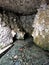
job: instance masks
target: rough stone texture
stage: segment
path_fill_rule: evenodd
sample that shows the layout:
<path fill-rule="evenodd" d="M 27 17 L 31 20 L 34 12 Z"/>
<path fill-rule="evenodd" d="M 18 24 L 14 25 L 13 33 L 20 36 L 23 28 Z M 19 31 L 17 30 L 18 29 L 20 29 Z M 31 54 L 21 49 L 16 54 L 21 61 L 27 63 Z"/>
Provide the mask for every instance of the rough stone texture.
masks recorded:
<path fill-rule="evenodd" d="M 11 31 L 9 27 L 5 25 L 5 22 L 1 22 L 1 17 L 0 19 L 0 49 L 1 49 L 6 46 L 13 42 L 12 37 Z"/>
<path fill-rule="evenodd" d="M 29 14 L 34 12 L 35 10 L 36 12 L 37 7 L 38 9 L 40 5 L 42 0 L 0 0 L 0 7 L 2 7 L 9 10 L 13 11 L 17 13 L 18 13 L 22 14 L 21 13 L 25 14 Z"/>
<path fill-rule="evenodd" d="M 9 26 L 11 30 L 14 30 L 16 33 L 18 29 L 16 21 L 17 21 L 17 18 L 18 18 L 17 15 L 15 15 L 14 13 L 8 12 L 3 10 L 2 13 L 0 12 L 2 21 L 4 21 L 4 23 L 6 23 L 7 26 Z M 2 14 L 3 13 L 3 14 Z"/>
<path fill-rule="evenodd" d="M 48 7 L 45 3 L 43 6 L 42 4 L 42 8 L 39 8 L 38 12 L 35 17 L 34 22 L 34 24 L 32 26 L 34 27 L 34 31 L 33 31 L 32 35 L 34 39 L 34 42 L 39 46 L 45 49 L 45 50 L 49 50 L 49 5 Z"/>
<path fill-rule="evenodd" d="M 34 20 L 35 14 L 31 15 L 25 16 L 21 16 L 20 19 L 20 26 L 22 26 L 25 31 L 31 34 L 33 30 L 33 29 L 32 25 Z"/>
<path fill-rule="evenodd" d="M 24 32 L 20 31 L 21 28 L 20 26 L 20 29 L 18 28 L 19 26 L 17 23 L 18 20 L 16 19 L 18 18 L 17 15 L 16 15 L 12 13 L 8 12 L 8 16 L 7 14 L 5 14 L 4 10 L 2 15 L 0 12 L 1 16 L 2 22 L 3 20 L 5 24 L 6 22 L 6 24 L 11 30 L 12 36 L 13 38 L 16 34 L 16 38 L 19 39 L 24 39 Z M 3 25 L 2 24 L 2 26 L 3 26 Z M 17 25 L 18 25 L 18 26 L 17 27 Z"/>
<path fill-rule="evenodd" d="M 34 20 L 35 14 L 24 16 L 17 16 L 13 14 L 14 15 L 13 17 L 10 13 L 9 16 L 10 17 L 6 16 L 10 19 L 9 20 L 8 25 L 11 26 L 11 30 L 12 29 L 16 32 L 19 30 L 17 29 L 21 30 L 21 33 L 22 31 L 27 32 L 31 34 L 33 30 L 33 29 L 32 25 Z M 5 19 L 6 21 L 6 17 L 4 15 Z M 6 15 L 6 14 L 5 13 L 5 15 Z M 14 22 L 14 20 L 15 20 L 15 21 Z"/>
<path fill-rule="evenodd" d="M 24 40 L 19 40 L 14 43 L 14 46 L 11 49 L 9 49 L 9 51 L 2 58 L 0 58 L 0 65 L 49 65 L 49 52 L 48 53 L 44 51 L 40 48 L 33 44 L 31 41 L 28 43 L 29 40 L 25 41 Z M 16 59 L 14 59 L 15 56 L 17 56 L 17 58 Z M 19 50 L 22 47 L 22 51 Z M 25 44 L 26 46 L 24 46 Z M 23 46 L 25 47 L 23 48 Z M 29 48 L 28 46 L 30 46 Z M 26 45 L 27 44 L 27 45 Z"/>
<path fill-rule="evenodd" d="M 34 20 L 35 14 L 35 13 L 31 15 L 23 16 L 17 16 L 16 14 L 9 12 L 6 13 L 6 10 L 4 13 L 4 10 L 2 15 L 1 13 L 3 21 L 7 24 L 5 25 L 7 25 L 12 29 L 10 30 L 14 30 L 14 32 L 17 32 L 19 30 L 21 33 L 22 31 L 27 32 L 31 34 L 33 30 L 33 29 L 32 25 Z"/>

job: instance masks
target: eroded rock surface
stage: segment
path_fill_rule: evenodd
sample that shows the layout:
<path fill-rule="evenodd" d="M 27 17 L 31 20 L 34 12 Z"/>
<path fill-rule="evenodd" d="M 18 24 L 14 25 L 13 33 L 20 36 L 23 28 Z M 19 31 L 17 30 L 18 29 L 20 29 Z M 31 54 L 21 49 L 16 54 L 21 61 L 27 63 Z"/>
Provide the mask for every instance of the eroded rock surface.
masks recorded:
<path fill-rule="evenodd" d="M 33 29 L 32 25 L 34 20 L 35 14 L 31 15 L 25 16 L 21 16 L 20 18 L 20 21 L 21 25 L 19 26 L 22 26 L 25 31 L 31 34 L 33 30 Z"/>
<path fill-rule="evenodd" d="M 11 31 L 9 27 L 7 26 L 6 26 L 5 22 L 1 21 L 1 16 L 0 19 L 0 49 L 1 49 L 6 46 L 13 42 L 12 37 Z"/>
<path fill-rule="evenodd" d="M 34 31 L 33 31 L 32 35 L 34 38 L 34 42 L 39 46 L 45 49 L 45 50 L 49 50 L 49 6 L 46 5 L 46 4 L 41 6 L 43 7 L 41 8 L 39 8 L 38 12 L 35 17 L 33 27 L 34 27 Z"/>
<path fill-rule="evenodd" d="M 1 58 L 0 59 L 0 65 L 49 65 L 49 52 L 47 53 L 40 48 L 35 45 L 28 39 L 27 41 L 25 40 L 26 41 L 22 40 L 18 40 L 15 42 L 13 47 Z M 15 59 L 13 58 L 16 57 Z M 29 44 L 28 42 L 29 40 Z M 25 45 L 25 46 L 24 47 L 24 45 Z M 29 46 L 31 47 L 28 47 Z"/>

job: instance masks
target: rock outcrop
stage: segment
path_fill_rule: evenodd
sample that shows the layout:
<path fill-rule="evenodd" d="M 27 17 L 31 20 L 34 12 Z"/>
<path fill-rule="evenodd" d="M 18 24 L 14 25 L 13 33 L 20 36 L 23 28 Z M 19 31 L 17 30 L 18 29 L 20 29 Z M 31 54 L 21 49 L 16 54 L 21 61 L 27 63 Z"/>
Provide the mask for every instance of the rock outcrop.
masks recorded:
<path fill-rule="evenodd" d="M 38 11 L 38 13 L 36 15 L 34 20 L 34 24 L 32 25 L 34 27 L 34 31 L 33 31 L 32 35 L 34 39 L 34 42 L 39 46 L 42 48 L 46 50 L 49 50 L 49 6 L 47 6 L 46 4 L 41 6 Z M 43 7 L 42 6 L 43 6 Z M 42 7 L 42 8 L 41 7 Z"/>
<path fill-rule="evenodd" d="M 9 27 L 5 25 L 5 22 L 1 21 L 1 16 L 0 18 L 0 49 L 1 49 L 6 46 L 13 42 L 12 37 L 11 31 Z"/>
<path fill-rule="evenodd" d="M 33 36 L 34 40 L 35 43 L 41 47 L 45 49 L 49 50 L 49 42 L 48 44 L 49 40 L 48 42 L 49 38 L 49 32 L 48 34 L 49 30 L 49 26 L 48 28 L 49 24 L 49 21 L 48 23 L 49 19 L 49 6 L 47 5 L 45 4 L 45 0 L 0 0 L 0 7 L 3 7 L 3 11 L 5 8 L 6 10 L 2 12 L 2 21 L 3 19 L 4 23 L 6 23 L 6 25 L 10 27 L 13 32 L 14 30 L 14 34 L 18 33 L 17 34 L 17 38 L 19 39 L 22 38 L 23 40 L 24 34 L 24 33 L 28 33 Z M 47 2 L 49 0 L 46 0 L 46 2 L 48 5 L 49 2 Z M 38 8 L 38 12 L 36 11 Z M 42 6 L 40 7 L 39 8 L 40 5 Z M 8 10 L 10 11 L 5 11 Z M 15 12 L 10 12 L 13 11 Z M 42 3 L 42 5 L 40 4 Z M 6 26 L 5 29 L 6 30 Z M 2 31 L 4 32 L 4 30 Z M 6 33 L 8 31 L 5 32 Z M 9 34 L 8 32 L 7 34 Z"/>

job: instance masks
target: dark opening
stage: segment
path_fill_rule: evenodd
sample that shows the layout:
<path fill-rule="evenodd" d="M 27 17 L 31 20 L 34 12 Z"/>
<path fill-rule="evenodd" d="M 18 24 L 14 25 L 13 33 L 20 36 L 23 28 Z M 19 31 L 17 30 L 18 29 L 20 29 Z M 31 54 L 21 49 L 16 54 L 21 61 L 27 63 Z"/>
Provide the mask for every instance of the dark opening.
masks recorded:
<path fill-rule="evenodd" d="M 25 33 L 24 37 L 24 41 L 25 40 L 29 38 L 33 38 L 32 37 L 29 33 Z"/>

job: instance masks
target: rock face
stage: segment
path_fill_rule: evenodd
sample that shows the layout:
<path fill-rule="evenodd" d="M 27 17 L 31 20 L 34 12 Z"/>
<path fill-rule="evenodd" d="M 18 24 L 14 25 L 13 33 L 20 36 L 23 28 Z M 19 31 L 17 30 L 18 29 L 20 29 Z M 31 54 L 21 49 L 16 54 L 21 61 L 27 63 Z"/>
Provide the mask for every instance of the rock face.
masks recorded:
<path fill-rule="evenodd" d="M 1 17 L 0 19 L 0 49 L 1 49 L 6 46 L 13 42 L 12 37 L 11 31 L 9 27 L 4 25 L 6 24 L 3 22 L 1 22 Z"/>
<path fill-rule="evenodd" d="M 34 31 L 33 31 L 32 35 L 34 38 L 34 42 L 39 46 L 42 48 L 46 49 L 44 50 L 49 50 L 49 7 L 48 9 L 49 5 L 48 7 L 46 4 L 41 6 L 43 7 L 41 8 L 39 8 L 38 12 L 35 17 L 34 22 L 34 24 L 32 26 L 34 27 Z"/>
<path fill-rule="evenodd" d="M 18 13 L 22 14 L 21 13 L 25 14 L 29 14 L 34 12 L 35 10 L 36 12 L 37 7 L 38 9 L 40 5 L 42 0 L 0 0 L 0 7 L 2 7 L 9 10 L 13 11 L 17 13 Z"/>
<path fill-rule="evenodd" d="M 35 15 L 34 13 L 33 15 L 25 16 L 21 16 L 20 19 L 20 24 L 21 22 L 20 26 L 22 26 L 26 32 L 30 33 L 31 34 L 33 30 L 33 27 L 32 26 Z"/>
<path fill-rule="evenodd" d="M 11 29 L 12 37 L 16 38 L 16 39 L 24 39 L 24 32 L 20 31 L 21 28 L 21 26 L 20 29 L 18 28 L 20 26 L 20 24 L 21 23 L 17 15 L 13 14 L 13 13 L 8 12 L 8 15 L 7 14 L 5 14 L 5 12 L 3 11 L 3 14 L 1 14 L 2 17 L 1 18 L 4 21 L 4 23 L 6 23 L 7 26 Z M 19 23 L 19 24 L 16 23 Z M 18 20 L 17 19 L 18 18 Z M 17 26 L 17 25 L 19 25 Z M 18 20 L 19 20 L 19 21 Z"/>
<path fill-rule="evenodd" d="M 8 15 L 5 13 L 3 13 L 2 18 L 5 23 L 10 27 L 12 27 L 10 28 L 16 32 L 17 32 L 19 28 L 21 31 L 22 33 L 22 31 L 27 32 L 31 34 L 33 30 L 33 29 L 32 25 L 34 20 L 35 14 L 34 12 L 34 14 L 25 16 L 26 15 L 22 16 L 18 16 L 13 13 L 9 13 L 8 11 Z"/>

